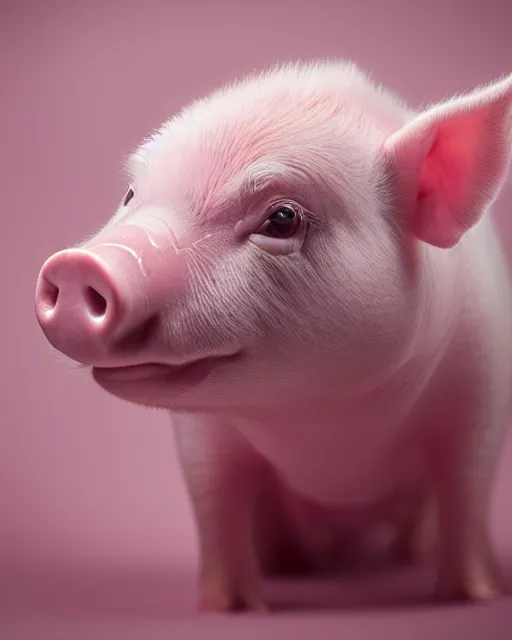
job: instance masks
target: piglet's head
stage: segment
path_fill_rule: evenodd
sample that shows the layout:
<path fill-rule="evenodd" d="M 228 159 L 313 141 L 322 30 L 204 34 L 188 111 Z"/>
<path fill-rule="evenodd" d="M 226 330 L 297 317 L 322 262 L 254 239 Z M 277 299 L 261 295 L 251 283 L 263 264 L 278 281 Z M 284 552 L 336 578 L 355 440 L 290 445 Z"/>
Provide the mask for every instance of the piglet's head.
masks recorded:
<path fill-rule="evenodd" d="M 42 266 L 36 293 L 36 315 L 49 341 L 65 355 L 92 368 L 94 379 L 110 393 L 140 404 L 186 410 L 271 407 L 355 390 L 363 382 L 383 375 L 406 358 L 418 330 L 418 312 L 425 300 L 418 258 L 424 250 L 442 252 L 457 245 L 498 194 L 509 166 L 512 143 L 512 77 L 416 114 L 390 94 L 372 84 L 356 67 L 346 64 L 286 66 L 249 78 L 190 106 L 167 122 L 128 160 L 129 186 L 117 213 L 100 232 L 78 247 L 57 253 Z"/>

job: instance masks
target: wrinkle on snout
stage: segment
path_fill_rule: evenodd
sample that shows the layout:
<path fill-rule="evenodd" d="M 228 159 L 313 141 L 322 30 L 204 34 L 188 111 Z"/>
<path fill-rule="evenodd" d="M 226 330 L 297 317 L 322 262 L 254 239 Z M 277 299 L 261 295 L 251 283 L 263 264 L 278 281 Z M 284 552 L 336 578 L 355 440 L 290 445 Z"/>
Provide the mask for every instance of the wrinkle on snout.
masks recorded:
<path fill-rule="evenodd" d="M 139 266 L 143 275 L 148 275 L 148 271 L 145 269 L 142 257 L 142 252 L 140 256 L 134 249 L 120 243 L 108 242 L 99 244 L 89 247 L 90 250 L 99 249 L 103 247 L 111 247 L 116 248 L 127 251 L 131 256 L 135 259 Z"/>

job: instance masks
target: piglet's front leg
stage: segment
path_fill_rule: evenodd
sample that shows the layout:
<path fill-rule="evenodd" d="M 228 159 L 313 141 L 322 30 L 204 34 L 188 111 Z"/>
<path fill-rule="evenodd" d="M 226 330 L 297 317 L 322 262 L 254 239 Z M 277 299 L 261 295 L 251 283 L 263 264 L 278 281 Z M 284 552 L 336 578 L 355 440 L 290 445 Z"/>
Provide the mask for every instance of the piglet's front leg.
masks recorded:
<path fill-rule="evenodd" d="M 199 578 L 200 600 L 199 607 L 202 611 L 223 612 L 242 610 L 265 611 L 266 607 L 261 594 L 261 578 L 256 549 L 253 538 L 253 521 L 254 509 L 264 463 L 233 426 L 219 422 L 203 422 L 194 417 L 179 416 L 173 417 L 178 453 L 192 504 L 198 532 L 200 559 L 200 574 Z"/>
<path fill-rule="evenodd" d="M 482 388 L 471 397 L 464 393 L 455 393 L 452 398 L 454 405 L 464 408 L 447 416 L 437 426 L 436 432 L 430 440 L 430 457 L 432 473 L 435 482 L 438 506 L 440 567 L 436 596 L 438 600 L 467 600 L 475 602 L 492 601 L 501 595 L 501 582 L 493 549 L 489 530 L 490 500 L 499 452 L 504 440 L 505 415 L 500 401 L 489 402 L 493 393 L 490 389 L 485 401 L 477 397 L 482 395 Z M 497 381 L 493 391 L 498 392 L 501 385 Z"/>

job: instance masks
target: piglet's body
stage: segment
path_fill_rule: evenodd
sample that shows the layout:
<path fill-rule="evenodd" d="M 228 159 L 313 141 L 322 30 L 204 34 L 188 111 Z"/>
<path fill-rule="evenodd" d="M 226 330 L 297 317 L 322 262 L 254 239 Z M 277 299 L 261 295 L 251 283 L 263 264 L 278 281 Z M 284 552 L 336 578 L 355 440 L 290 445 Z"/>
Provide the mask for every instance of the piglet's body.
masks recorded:
<path fill-rule="evenodd" d="M 499 594 L 499 581 L 488 533 L 488 510 L 494 476 L 505 436 L 512 379 L 512 308 L 507 268 L 488 213 L 507 176 L 512 148 L 512 76 L 416 114 L 352 65 L 341 63 L 282 67 L 245 80 L 183 110 L 140 147 L 130 161 L 131 184 L 125 200 L 107 226 L 82 246 L 53 255 L 42 268 L 36 292 L 37 317 L 50 343 L 73 359 L 92 367 L 93 378 L 110 393 L 135 403 L 168 409 L 172 415 L 179 455 L 195 512 L 200 542 L 202 603 L 207 609 L 262 608 L 261 575 L 281 571 L 338 571 L 374 547 L 379 533 L 388 532 L 386 544 L 393 557 L 415 560 L 434 547 L 439 561 L 438 597 L 487 600 Z"/>

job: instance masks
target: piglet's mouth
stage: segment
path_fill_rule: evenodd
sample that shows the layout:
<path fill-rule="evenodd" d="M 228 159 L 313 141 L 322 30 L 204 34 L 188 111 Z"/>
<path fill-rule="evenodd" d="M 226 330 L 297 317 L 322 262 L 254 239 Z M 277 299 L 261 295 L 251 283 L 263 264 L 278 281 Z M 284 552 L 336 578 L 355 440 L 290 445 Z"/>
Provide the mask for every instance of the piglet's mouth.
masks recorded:
<path fill-rule="evenodd" d="M 236 356 L 227 356 L 223 357 L 208 357 L 182 364 L 176 365 L 157 363 L 151 363 L 113 367 L 92 367 L 93 378 L 99 383 L 139 383 L 147 381 L 174 382 L 199 382 L 203 379 L 218 365 L 222 362 L 231 360 Z"/>

